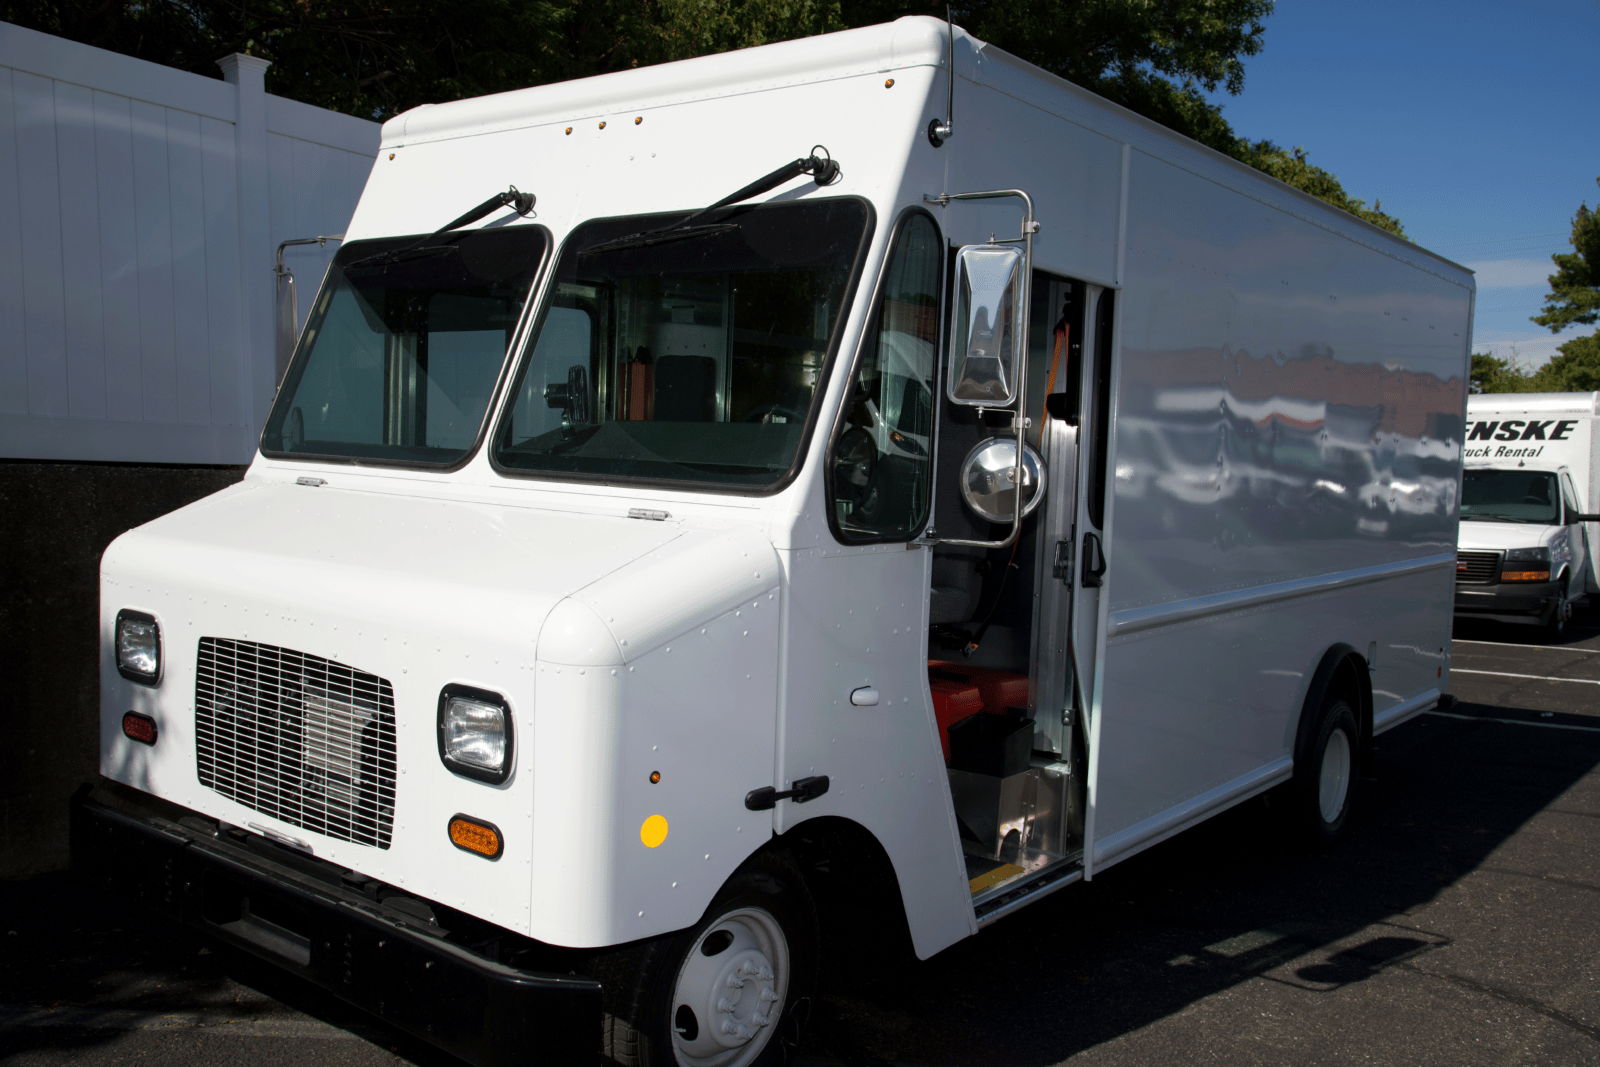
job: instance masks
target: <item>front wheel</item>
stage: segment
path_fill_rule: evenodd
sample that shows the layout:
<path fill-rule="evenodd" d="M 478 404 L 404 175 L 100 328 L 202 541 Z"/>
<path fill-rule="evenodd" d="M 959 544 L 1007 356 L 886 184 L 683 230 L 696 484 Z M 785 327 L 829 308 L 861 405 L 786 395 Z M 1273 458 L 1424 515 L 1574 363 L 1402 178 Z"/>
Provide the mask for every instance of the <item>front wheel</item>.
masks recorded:
<path fill-rule="evenodd" d="M 1543 627 L 1541 637 L 1546 644 L 1559 644 L 1565 639 L 1572 612 L 1572 605 L 1568 598 L 1568 585 L 1563 581 L 1550 615 Z"/>
<path fill-rule="evenodd" d="M 609 1062 L 629 1067 L 774 1067 L 788 1063 L 796 1048 L 808 1013 L 817 967 L 818 927 L 814 907 L 797 870 L 784 856 L 764 852 L 751 859 L 726 885 L 700 923 L 691 929 L 602 956 L 594 969 L 605 989 L 604 1051 Z"/>
<path fill-rule="evenodd" d="M 1302 762 L 1295 767 L 1293 786 L 1296 818 L 1302 837 L 1314 846 L 1325 848 L 1339 843 L 1348 835 L 1359 770 L 1359 730 L 1354 709 L 1343 698 L 1333 697 L 1324 704 L 1314 736 Z"/>

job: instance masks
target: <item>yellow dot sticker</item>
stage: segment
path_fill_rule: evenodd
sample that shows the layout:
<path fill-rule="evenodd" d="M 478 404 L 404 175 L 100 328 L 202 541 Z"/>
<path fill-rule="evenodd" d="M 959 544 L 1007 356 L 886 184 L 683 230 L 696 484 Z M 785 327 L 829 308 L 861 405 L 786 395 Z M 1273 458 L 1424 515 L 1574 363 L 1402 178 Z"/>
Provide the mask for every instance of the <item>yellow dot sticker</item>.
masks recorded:
<path fill-rule="evenodd" d="M 644 821 L 640 829 L 640 839 L 647 848 L 655 848 L 662 844 L 668 835 L 669 825 L 665 817 L 659 814 L 653 814 Z"/>

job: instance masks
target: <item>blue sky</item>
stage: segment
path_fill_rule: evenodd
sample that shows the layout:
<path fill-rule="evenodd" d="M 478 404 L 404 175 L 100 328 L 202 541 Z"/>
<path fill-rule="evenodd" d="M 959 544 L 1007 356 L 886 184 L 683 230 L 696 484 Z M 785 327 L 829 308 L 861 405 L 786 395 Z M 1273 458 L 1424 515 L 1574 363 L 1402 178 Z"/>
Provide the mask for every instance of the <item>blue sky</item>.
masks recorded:
<path fill-rule="evenodd" d="M 1400 218 L 1412 240 L 1477 271 L 1478 288 L 1473 348 L 1541 366 L 1564 339 L 1594 330 L 1590 326 L 1555 335 L 1527 320 L 1541 309 L 1552 252 L 1567 252 L 1571 218 L 1580 202 L 1600 207 L 1600 110 L 1595 75 L 1600 69 L 1600 0 L 1524 0 L 1516 4 L 1478 0 L 1281 0 L 1267 21 L 1263 52 L 1246 60 L 1246 83 L 1241 95 L 1211 94 L 1239 135 L 1307 149 L 1309 161 L 1338 175 L 1347 192 Z"/>

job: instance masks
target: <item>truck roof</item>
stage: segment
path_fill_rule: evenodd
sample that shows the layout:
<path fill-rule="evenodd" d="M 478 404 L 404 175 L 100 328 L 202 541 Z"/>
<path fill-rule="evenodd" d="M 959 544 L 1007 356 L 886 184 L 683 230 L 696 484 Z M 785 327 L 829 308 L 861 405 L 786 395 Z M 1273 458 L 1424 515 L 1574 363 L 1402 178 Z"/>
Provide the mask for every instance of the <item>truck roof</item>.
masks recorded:
<path fill-rule="evenodd" d="M 1600 414 L 1600 392 L 1571 393 L 1474 394 L 1468 397 L 1468 415 L 1528 413 L 1566 413 L 1590 416 Z"/>
<path fill-rule="evenodd" d="M 382 150 L 546 125 L 581 123 L 626 113 L 647 120 L 652 109 L 918 67 L 944 68 L 947 60 L 946 23 L 930 16 L 909 16 L 887 23 L 440 104 L 421 105 L 383 124 Z M 1232 170 L 1246 186 L 1271 187 L 1277 196 L 1257 196 L 1286 208 L 1285 195 L 1293 201 L 1292 212 L 1453 281 L 1472 287 L 1471 270 L 1057 76 L 955 27 L 955 66 L 962 81 L 998 90 L 1028 105 L 1107 134 L 1173 161 L 1191 152 L 1202 158 L 1188 167 L 1202 173 L 1219 164 Z M 963 119 L 963 89 L 956 85 L 955 121 Z M 786 116 L 770 114 L 769 121 L 783 121 Z"/>

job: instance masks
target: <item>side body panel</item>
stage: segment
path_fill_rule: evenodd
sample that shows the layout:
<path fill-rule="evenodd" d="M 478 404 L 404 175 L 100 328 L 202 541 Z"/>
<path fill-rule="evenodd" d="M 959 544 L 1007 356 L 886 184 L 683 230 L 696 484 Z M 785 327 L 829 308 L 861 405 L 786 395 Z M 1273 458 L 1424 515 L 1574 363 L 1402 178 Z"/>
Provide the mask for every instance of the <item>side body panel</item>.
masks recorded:
<path fill-rule="evenodd" d="M 1105 863 L 1166 829 L 1192 804 L 1214 806 L 1288 776 L 1303 695 L 1324 650 L 1341 641 L 1367 653 L 1377 718 L 1439 690 L 1449 642 L 1471 289 L 1464 272 L 1418 269 L 1377 247 L 1207 181 L 1181 165 L 1136 149 L 1132 154 L 1114 446 L 1114 499 L 1096 808 L 1097 859 Z"/>

